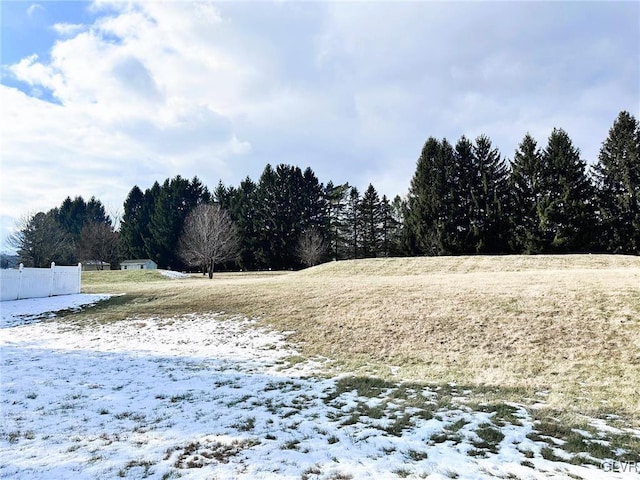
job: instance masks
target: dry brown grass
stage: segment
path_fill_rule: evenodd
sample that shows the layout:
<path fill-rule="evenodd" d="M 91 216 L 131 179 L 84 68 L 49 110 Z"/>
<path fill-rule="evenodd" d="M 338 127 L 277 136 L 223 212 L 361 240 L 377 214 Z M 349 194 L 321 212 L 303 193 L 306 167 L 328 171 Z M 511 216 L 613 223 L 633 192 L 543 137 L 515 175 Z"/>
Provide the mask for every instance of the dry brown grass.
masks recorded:
<path fill-rule="evenodd" d="M 257 317 L 278 329 L 296 332 L 292 340 L 301 342 L 304 354 L 328 356 L 346 368 L 388 378 L 392 367 L 399 367 L 397 378 L 435 383 L 453 382 L 522 402 L 546 401 L 550 408 L 575 414 L 600 415 L 615 413 L 640 426 L 640 257 L 576 255 L 562 256 L 453 257 L 367 260 L 330 263 L 301 272 L 286 274 L 220 274 L 211 281 L 197 277 L 174 281 L 142 274 L 137 280 L 119 281 L 120 272 L 94 272 L 84 275 L 84 291 L 104 293 L 127 293 L 89 315 L 104 321 L 140 315 L 170 315 L 201 311 L 223 311 Z"/>

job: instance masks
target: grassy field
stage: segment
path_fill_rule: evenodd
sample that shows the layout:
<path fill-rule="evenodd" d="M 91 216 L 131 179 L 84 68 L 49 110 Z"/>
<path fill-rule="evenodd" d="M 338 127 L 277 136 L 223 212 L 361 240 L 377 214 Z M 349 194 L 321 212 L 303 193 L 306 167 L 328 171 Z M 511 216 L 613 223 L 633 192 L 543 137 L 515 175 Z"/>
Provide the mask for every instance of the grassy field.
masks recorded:
<path fill-rule="evenodd" d="M 536 410 L 541 417 L 555 417 L 579 425 L 581 416 L 617 418 L 625 425 L 640 426 L 640 257 L 597 255 L 555 256 L 444 257 L 405 259 L 380 259 L 334 262 L 299 272 L 250 274 L 216 274 L 213 280 L 197 276 L 171 280 L 157 272 L 88 272 L 83 274 L 83 292 L 122 294 L 88 311 L 68 316 L 68 320 L 109 322 L 139 316 L 164 316 L 195 312 L 224 312 L 255 317 L 278 330 L 294 332 L 290 340 L 299 343 L 305 356 L 323 355 L 335 361 L 335 368 L 362 376 L 442 385 L 451 382 L 469 389 L 475 401 L 511 400 L 530 406 L 543 402 L 546 407 Z"/>

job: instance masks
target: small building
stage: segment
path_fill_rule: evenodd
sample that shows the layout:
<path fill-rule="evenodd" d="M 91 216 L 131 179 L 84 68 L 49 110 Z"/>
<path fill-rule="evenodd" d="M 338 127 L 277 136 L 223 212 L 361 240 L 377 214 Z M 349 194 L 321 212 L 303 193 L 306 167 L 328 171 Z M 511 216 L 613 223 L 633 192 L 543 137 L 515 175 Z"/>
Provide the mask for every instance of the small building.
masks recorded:
<path fill-rule="evenodd" d="M 110 263 L 96 260 L 88 261 L 82 263 L 82 271 L 95 271 L 110 270 L 111 268 Z"/>
<path fill-rule="evenodd" d="M 121 270 L 153 270 L 157 269 L 157 264 L 153 260 L 149 259 L 135 259 L 133 260 L 128 260 L 121 262 Z"/>

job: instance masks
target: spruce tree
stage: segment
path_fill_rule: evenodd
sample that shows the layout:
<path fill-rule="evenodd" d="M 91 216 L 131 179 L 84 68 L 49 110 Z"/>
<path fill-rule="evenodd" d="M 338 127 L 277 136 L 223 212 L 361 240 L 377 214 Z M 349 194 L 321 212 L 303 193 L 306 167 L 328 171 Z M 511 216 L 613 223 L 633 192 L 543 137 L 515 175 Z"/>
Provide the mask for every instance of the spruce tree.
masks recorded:
<path fill-rule="evenodd" d="M 515 153 L 514 159 L 511 164 L 509 182 L 513 203 L 513 210 L 510 217 L 511 231 L 511 248 L 514 252 L 531 254 L 540 252 L 544 250 L 544 244 L 540 230 L 538 214 L 539 204 L 542 200 L 544 191 L 543 186 L 543 173 L 544 169 L 541 152 L 532 136 L 527 133 Z"/>
<path fill-rule="evenodd" d="M 381 202 L 381 237 L 380 256 L 385 257 L 396 256 L 400 255 L 401 250 L 402 232 L 402 201 L 398 195 L 394 200 L 394 202 L 390 202 L 386 195 L 383 195 Z"/>
<path fill-rule="evenodd" d="M 348 243 L 347 258 L 354 259 L 358 258 L 361 254 L 361 230 L 360 205 L 361 198 L 358 190 L 355 186 L 350 188 L 346 208 L 345 222 L 344 227 L 345 231 L 344 235 Z"/>
<path fill-rule="evenodd" d="M 416 171 L 411 182 L 407 203 L 406 217 L 405 221 L 407 230 L 406 243 L 414 254 L 440 255 L 452 253 L 452 247 L 457 243 L 455 237 L 459 237 L 458 226 L 450 220 L 451 211 L 455 208 L 456 196 L 455 191 L 452 187 L 457 180 L 456 174 L 454 149 L 445 138 L 440 142 L 431 136 L 426 142 L 417 163 Z"/>
<path fill-rule="evenodd" d="M 382 208 L 380 199 L 376 190 L 371 183 L 362 196 L 358 206 L 361 226 L 361 236 L 362 240 L 361 247 L 362 256 L 366 258 L 378 256 L 382 245 Z"/>
<path fill-rule="evenodd" d="M 640 124 L 629 112 L 621 111 L 610 130 L 607 138 L 603 143 L 599 154 L 598 161 L 593 170 L 597 192 L 597 205 L 600 223 L 599 244 L 603 250 L 613 253 L 640 254 Z"/>
<path fill-rule="evenodd" d="M 127 197 L 124 204 L 124 210 L 120 226 L 120 232 L 123 250 L 123 254 L 126 258 L 133 259 L 146 258 L 147 254 L 145 244 L 145 239 L 149 236 L 148 229 L 150 213 L 145 195 L 137 185 L 132 188 Z"/>
<path fill-rule="evenodd" d="M 542 180 L 543 194 L 537 208 L 538 221 L 543 244 L 543 251 L 556 252 L 587 252 L 592 245 L 595 220 L 593 187 L 586 173 L 586 164 L 580 157 L 580 152 L 572 143 L 567 133 L 561 129 L 554 129 L 549 138 L 547 146 L 542 152 L 543 174 Z"/>
<path fill-rule="evenodd" d="M 201 203 L 208 203 L 211 197 L 209 192 L 196 176 L 191 182 L 178 175 L 172 179 L 165 180 L 154 202 L 153 210 L 151 214 L 149 227 L 150 237 L 146 244 L 150 257 L 160 266 L 164 268 L 180 269 L 185 265 L 177 253 L 177 244 L 183 228 L 184 221 L 193 208 Z"/>
<path fill-rule="evenodd" d="M 447 178 L 449 196 L 445 208 L 447 213 L 445 223 L 448 234 L 446 253 L 464 254 L 473 253 L 476 249 L 478 241 L 480 219 L 477 204 L 480 187 L 480 170 L 477 162 L 473 144 L 463 135 L 456 144 L 453 159 L 454 163 L 450 169 Z"/>
<path fill-rule="evenodd" d="M 330 181 L 325 188 L 325 197 L 328 203 L 328 249 L 331 257 L 335 260 L 344 259 L 347 255 L 347 247 L 348 241 L 345 237 L 345 228 L 346 220 L 345 215 L 350 187 L 348 183 L 336 186 Z"/>
<path fill-rule="evenodd" d="M 323 186 L 309 167 L 303 173 L 299 167 L 281 164 L 274 170 L 270 165 L 266 166 L 258 184 L 257 195 L 256 233 L 258 239 L 256 247 L 256 257 L 267 267 L 277 269 L 297 268 L 302 265 L 296 252 L 302 233 L 316 230 L 324 239 L 327 234 L 327 207 Z"/>
<path fill-rule="evenodd" d="M 483 135 L 476 139 L 473 149 L 473 167 L 470 178 L 471 199 L 470 222 L 470 236 L 472 249 L 469 253 L 503 253 L 508 250 L 509 232 L 509 216 L 510 194 L 508 184 L 508 170 L 497 149 L 493 148 L 489 138 Z"/>
<path fill-rule="evenodd" d="M 258 209 L 257 190 L 257 185 L 247 176 L 240 184 L 237 189 L 230 187 L 228 193 L 230 199 L 229 212 L 238 230 L 240 238 L 240 252 L 238 262 L 243 269 L 251 269 L 264 268 L 266 265 L 259 262 L 256 256 L 258 249 L 258 232 L 260 228 L 257 216 Z"/>

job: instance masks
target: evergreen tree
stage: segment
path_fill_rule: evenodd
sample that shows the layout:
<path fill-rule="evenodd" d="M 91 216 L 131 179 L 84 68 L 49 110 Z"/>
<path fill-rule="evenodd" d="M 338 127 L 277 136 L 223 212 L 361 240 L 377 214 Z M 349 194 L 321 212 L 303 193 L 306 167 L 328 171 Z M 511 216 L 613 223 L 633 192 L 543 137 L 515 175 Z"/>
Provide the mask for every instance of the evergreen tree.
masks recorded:
<path fill-rule="evenodd" d="M 482 220 L 478 205 L 481 188 L 481 174 L 480 167 L 473 143 L 463 135 L 456 144 L 453 155 L 453 163 L 447 175 L 446 191 L 445 202 L 443 208 L 446 213 L 444 221 L 444 230 L 447 234 L 445 238 L 443 253 L 464 254 L 475 252 Z"/>
<path fill-rule="evenodd" d="M 361 252 L 363 257 L 368 258 L 377 256 L 381 250 L 382 244 L 382 207 L 380 199 L 376 190 L 370 183 L 360 201 L 358 207 L 360 215 L 361 233 Z"/>
<path fill-rule="evenodd" d="M 137 259 L 146 258 L 149 256 L 146 249 L 146 239 L 150 238 L 149 228 L 150 218 L 152 207 L 150 200 L 151 192 L 147 196 L 137 185 L 132 188 L 127 197 L 124 204 L 124 211 L 120 225 L 120 234 L 124 257 L 132 259 Z M 155 185 L 159 190 L 159 186 L 156 181 Z"/>
<path fill-rule="evenodd" d="M 157 264 L 166 268 L 179 269 L 185 266 L 177 253 L 177 244 L 182 231 L 184 222 L 187 216 L 196 205 L 203 203 L 209 203 L 211 198 L 210 194 L 196 176 L 191 182 L 178 175 L 172 179 L 166 179 L 154 201 L 153 210 L 150 217 L 149 231 L 150 237 L 146 243 L 147 252 L 150 253 L 149 257 L 153 259 Z"/>
<path fill-rule="evenodd" d="M 384 221 L 388 232 L 386 236 L 388 239 L 389 245 L 388 256 L 405 256 L 411 253 L 410 252 L 405 243 L 405 228 L 404 221 L 406 217 L 406 202 L 398 195 L 396 195 L 390 205 L 390 217 Z"/>
<path fill-rule="evenodd" d="M 60 225 L 74 238 L 78 238 L 87 219 L 87 207 L 86 203 L 82 197 L 78 196 L 73 199 L 67 197 L 59 208 L 53 210 L 55 216 Z"/>
<path fill-rule="evenodd" d="M 348 243 L 347 258 L 354 259 L 359 258 L 361 242 L 361 227 L 360 208 L 360 194 L 356 187 L 350 187 L 348 199 L 345 211 L 344 236 Z"/>
<path fill-rule="evenodd" d="M 405 222 L 407 231 L 406 244 L 413 254 L 439 255 L 452 253 L 452 247 L 455 237 L 459 237 L 458 226 L 450 220 L 453 207 L 455 202 L 453 185 L 457 179 L 455 164 L 454 149 L 445 138 L 440 142 L 431 136 L 426 142 L 417 163 L 416 171 L 412 179 L 408 197 Z"/>
<path fill-rule="evenodd" d="M 77 263 L 75 257 L 75 244 L 72 235 L 61 225 L 53 209 L 52 210 L 46 213 L 40 212 L 24 220 L 17 233 L 10 238 L 10 245 L 17 249 L 18 261 L 28 267 L 36 267 L 45 268 L 50 266 L 52 262 L 62 265 L 70 265 Z"/>
<path fill-rule="evenodd" d="M 531 134 L 526 134 L 515 154 L 511 167 L 509 183 L 513 201 L 513 211 L 511 217 L 511 248 L 514 252 L 531 254 L 540 252 L 544 250 L 544 244 L 538 218 L 539 205 L 542 200 L 544 192 L 543 184 L 544 172 L 542 154 Z"/>
<path fill-rule="evenodd" d="M 473 157 L 474 165 L 471 178 L 471 209 L 469 214 L 472 249 L 469 253 L 504 253 L 508 248 L 510 224 L 509 226 L 509 216 L 510 195 L 508 183 L 509 172 L 497 149 L 492 148 L 491 142 L 487 136 L 480 136 L 476 140 L 473 150 Z"/>
<path fill-rule="evenodd" d="M 395 256 L 399 255 L 401 248 L 402 235 L 401 228 L 402 210 L 395 205 L 401 205 L 401 199 L 397 195 L 392 204 L 385 194 L 380 201 L 381 223 L 381 242 L 379 256 L 386 257 Z"/>
<path fill-rule="evenodd" d="M 599 243 L 604 250 L 613 253 L 640 254 L 640 125 L 636 119 L 626 111 L 621 111 L 610 130 L 607 139 L 603 142 L 599 155 L 598 161 L 593 170 L 597 189 L 597 205 L 601 225 Z"/>
<path fill-rule="evenodd" d="M 240 232 L 241 240 L 240 265 L 246 269 L 254 269 L 261 266 L 257 261 L 255 253 L 257 250 L 257 232 L 259 228 L 257 218 L 257 185 L 248 177 L 241 182 L 233 197 L 231 208 L 232 215 Z"/>
<path fill-rule="evenodd" d="M 347 205 L 347 199 L 350 187 L 348 183 L 335 186 L 330 180 L 325 189 L 325 197 L 328 203 L 328 249 L 331 256 L 335 261 L 347 257 L 347 245 L 348 241 L 345 237 L 345 223 L 346 225 L 345 213 Z"/>
<path fill-rule="evenodd" d="M 329 204 L 325 194 L 324 186 L 319 181 L 312 169 L 307 166 L 302 175 L 302 190 L 300 198 L 301 202 L 301 227 L 303 232 L 314 232 L 321 237 L 324 242 L 329 235 L 329 215 L 328 217 Z"/>
<path fill-rule="evenodd" d="M 324 188 L 310 168 L 303 173 L 299 167 L 281 164 L 274 170 L 269 164 L 265 167 L 256 191 L 257 207 L 255 229 L 257 238 L 255 256 L 264 266 L 277 269 L 296 268 L 301 265 L 297 250 L 301 234 L 308 231 L 317 231 L 324 239 L 327 235 L 328 222 L 327 211 L 327 202 L 324 195 Z"/>
<path fill-rule="evenodd" d="M 567 133 L 561 129 L 554 129 L 549 138 L 547 146 L 542 153 L 543 167 L 543 196 L 538 205 L 537 214 L 545 250 L 552 252 L 575 252 L 588 251 L 593 242 L 592 233 L 595 220 L 593 187 L 586 174 L 586 163 L 580 159 L 580 152 L 573 145 Z"/>

